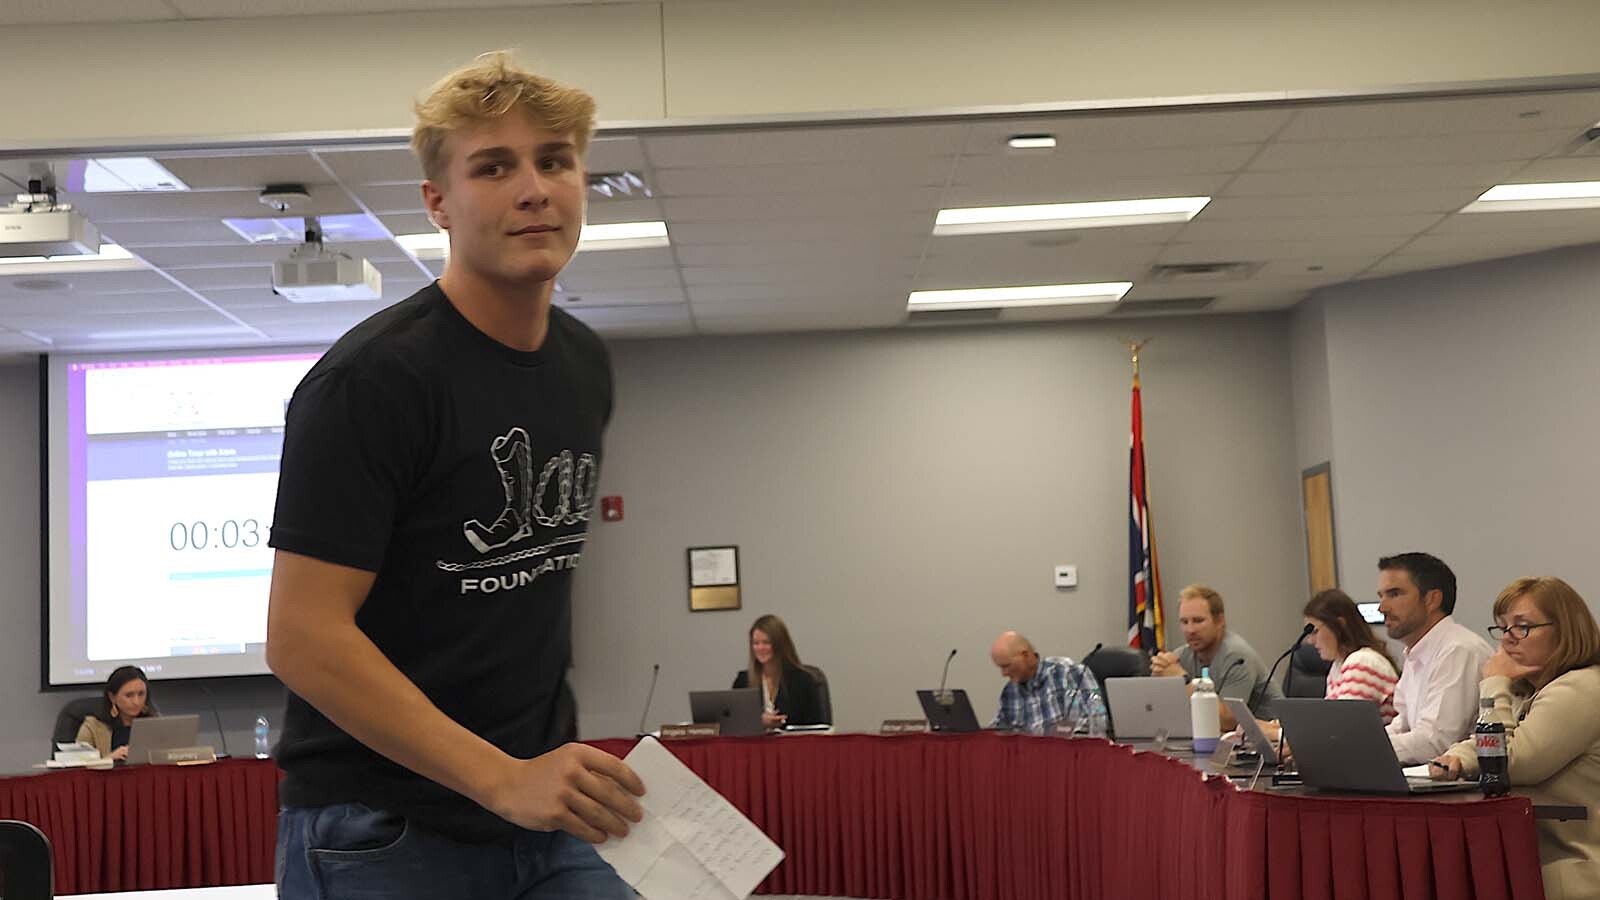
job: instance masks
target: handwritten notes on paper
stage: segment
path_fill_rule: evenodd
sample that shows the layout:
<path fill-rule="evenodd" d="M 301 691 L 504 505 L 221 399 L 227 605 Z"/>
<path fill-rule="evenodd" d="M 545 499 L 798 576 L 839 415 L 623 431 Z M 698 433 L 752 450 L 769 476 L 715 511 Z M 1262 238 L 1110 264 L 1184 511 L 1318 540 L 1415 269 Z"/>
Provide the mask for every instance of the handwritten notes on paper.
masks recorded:
<path fill-rule="evenodd" d="M 625 760 L 644 782 L 648 793 L 641 799 L 645 817 L 623 838 L 609 840 L 596 849 L 645 900 L 744 900 L 783 859 L 785 853 L 748 819 L 654 739 L 643 738 Z"/>

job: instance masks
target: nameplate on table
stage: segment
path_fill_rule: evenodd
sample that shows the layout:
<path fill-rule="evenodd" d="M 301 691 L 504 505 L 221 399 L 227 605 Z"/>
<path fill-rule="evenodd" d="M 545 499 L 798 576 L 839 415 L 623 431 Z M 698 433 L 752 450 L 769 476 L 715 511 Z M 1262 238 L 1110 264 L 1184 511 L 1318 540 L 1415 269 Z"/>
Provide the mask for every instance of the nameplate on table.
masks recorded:
<path fill-rule="evenodd" d="M 884 735 L 926 733 L 930 732 L 928 719 L 891 719 L 882 721 L 879 734 Z"/>
<path fill-rule="evenodd" d="M 660 739 L 665 740 L 716 737 L 720 736 L 720 723 L 711 723 L 709 724 L 689 724 L 663 725 L 660 730 Z"/>
<path fill-rule="evenodd" d="M 173 748 L 150 751 L 149 761 L 151 765 L 198 765 L 216 762 L 214 747 L 206 746 Z"/>

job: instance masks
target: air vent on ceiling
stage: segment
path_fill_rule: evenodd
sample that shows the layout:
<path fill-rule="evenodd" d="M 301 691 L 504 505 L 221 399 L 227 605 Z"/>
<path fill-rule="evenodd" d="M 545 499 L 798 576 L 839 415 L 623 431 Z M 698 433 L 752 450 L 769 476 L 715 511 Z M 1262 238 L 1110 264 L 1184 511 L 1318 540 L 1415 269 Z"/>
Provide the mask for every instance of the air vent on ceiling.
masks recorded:
<path fill-rule="evenodd" d="M 1203 311 L 1212 305 L 1216 299 L 1214 295 L 1193 297 L 1131 301 L 1124 301 L 1108 314 L 1108 317 L 1136 317 L 1156 315 L 1186 314 Z"/>
<path fill-rule="evenodd" d="M 1210 262 L 1158 265 L 1151 268 L 1151 281 L 1163 283 L 1243 281 L 1251 277 L 1263 266 L 1260 262 L 1219 261 Z"/>
<path fill-rule="evenodd" d="M 918 310 L 910 312 L 906 320 L 909 325 L 933 325 L 989 323 L 1000 321 L 1001 308 L 984 308 L 979 309 Z"/>

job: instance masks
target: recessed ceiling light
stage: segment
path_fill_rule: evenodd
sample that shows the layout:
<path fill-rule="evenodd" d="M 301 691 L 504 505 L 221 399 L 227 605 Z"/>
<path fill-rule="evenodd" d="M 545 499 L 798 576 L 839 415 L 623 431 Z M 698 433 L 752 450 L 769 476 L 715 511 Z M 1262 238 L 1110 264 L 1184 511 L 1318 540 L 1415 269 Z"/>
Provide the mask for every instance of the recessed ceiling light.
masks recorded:
<path fill-rule="evenodd" d="M 641 249 L 670 246 L 666 223 L 662 221 L 638 222 L 584 225 L 577 248 L 578 251 Z M 397 235 L 395 239 L 404 249 L 421 258 L 437 258 L 448 255 L 449 245 L 447 232 L 436 231 L 423 233 Z"/>
<path fill-rule="evenodd" d="M 1463 213 L 1506 211 L 1531 211 L 1591 208 L 1600 207 L 1600 181 L 1578 182 L 1503 184 L 1492 187 L 1462 209 Z"/>
<path fill-rule="evenodd" d="M 1118 302 L 1133 286 L 1131 282 L 1111 282 L 942 290 L 914 291 L 908 297 L 908 310 L 939 309 L 970 309 L 1111 303 Z"/>
<path fill-rule="evenodd" d="M 1025 150 L 1034 149 L 1054 149 L 1057 145 L 1057 139 L 1051 134 L 1025 134 L 1012 136 L 1007 142 L 1008 146 L 1013 149 Z"/>
<path fill-rule="evenodd" d="M 154 159 L 146 157 L 112 157 L 68 161 L 66 177 L 63 186 L 68 192 L 103 193 L 132 192 L 178 192 L 190 190 L 187 185 Z"/>
<path fill-rule="evenodd" d="M 1210 201 L 1210 197 L 1177 197 L 1051 204 L 943 209 L 939 211 L 933 232 L 935 236 L 1022 232 L 1187 222 L 1195 217 Z"/>

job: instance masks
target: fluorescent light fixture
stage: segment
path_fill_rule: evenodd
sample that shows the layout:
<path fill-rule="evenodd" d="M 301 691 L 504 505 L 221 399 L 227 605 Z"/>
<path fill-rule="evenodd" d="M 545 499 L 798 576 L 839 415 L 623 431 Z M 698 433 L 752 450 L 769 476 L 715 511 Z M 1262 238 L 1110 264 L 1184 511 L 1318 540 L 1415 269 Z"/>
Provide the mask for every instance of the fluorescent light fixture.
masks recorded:
<path fill-rule="evenodd" d="M 666 223 L 661 221 L 603 224 L 588 224 L 583 227 L 577 251 L 644 249 L 669 246 L 670 242 Z M 449 243 L 447 233 L 440 231 L 398 235 L 394 239 L 400 246 L 420 258 L 438 258 L 449 255 Z"/>
<path fill-rule="evenodd" d="M 1057 139 L 1051 134 L 1027 134 L 1025 135 L 1016 135 L 1008 139 L 1007 143 L 1010 148 L 1022 150 L 1037 149 L 1054 149 L 1057 145 Z"/>
<path fill-rule="evenodd" d="M 939 211 L 933 231 L 935 236 L 1023 232 L 1187 222 L 1195 217 L 1210 201 L 1211 197 L 1174 197 L 1073 203 L 944 209 Z"/>
<path fill-rule="evenodd" d="M 92 193 L 151 192 L 175 192 L 188 191 L 189 187 L 157 161 L 147 157 L 113 157 L 68 161 L 64 187 L 69 191 Z"/>
<path fill-rule="evenodd" d="M 1130 282 L 1111 282 L 944 290 L 918 291 L 910 293 L 907 310 L 946 309 L 976 309 L 1110 303 L 1118 302 L 1134 285 Z"/>
<path fill-rule="evenodd" d="M 164 329 L 108 331 L 104 332 L 92 332 L 85 335 L 86 339 L 101 341 L 132 340 L 143 340 L 163 338 L 210 337 L 232 336 L 249 330 L 243 325 L 221 326 L 177 327 Z"/>
<path fill-rule="evenodd" d="M 647 221 L 604 224 L 585 224 L 578 245 L 579 250 L 601 250 L 644 249 L 669 246 L 670 242 L 666 223 L 662 221 Z"/>
<path fill-rule="evenodd" d="M 1535 183 L 1521 184 L 1502 184 L 1491 188 L 1461 210 L 1465 213 L 1505 211 L 1534 211 L 1593 208 L 1600 207 L 1600 181 L 1584 182 Z"/>
<path fill-rule="evenodd" d="M 404 249 L 417 256 L 430 256 L 447 255 L 449 246 L 447 233 L 441 231 L 397 235 L 394 240 Z"/>
<path fill-rule="evenodd" d="M 137 270 L 145 268 L 145 264 L 124 248 L 114 244 L 102 243 L 99 252 L 93 255 L 77 255 L 46 257 L 41 256 L 25 257 L 0 257 L 0 275 L 8 276 L 35 275 L 68 272 L 104 272 Z"/>

